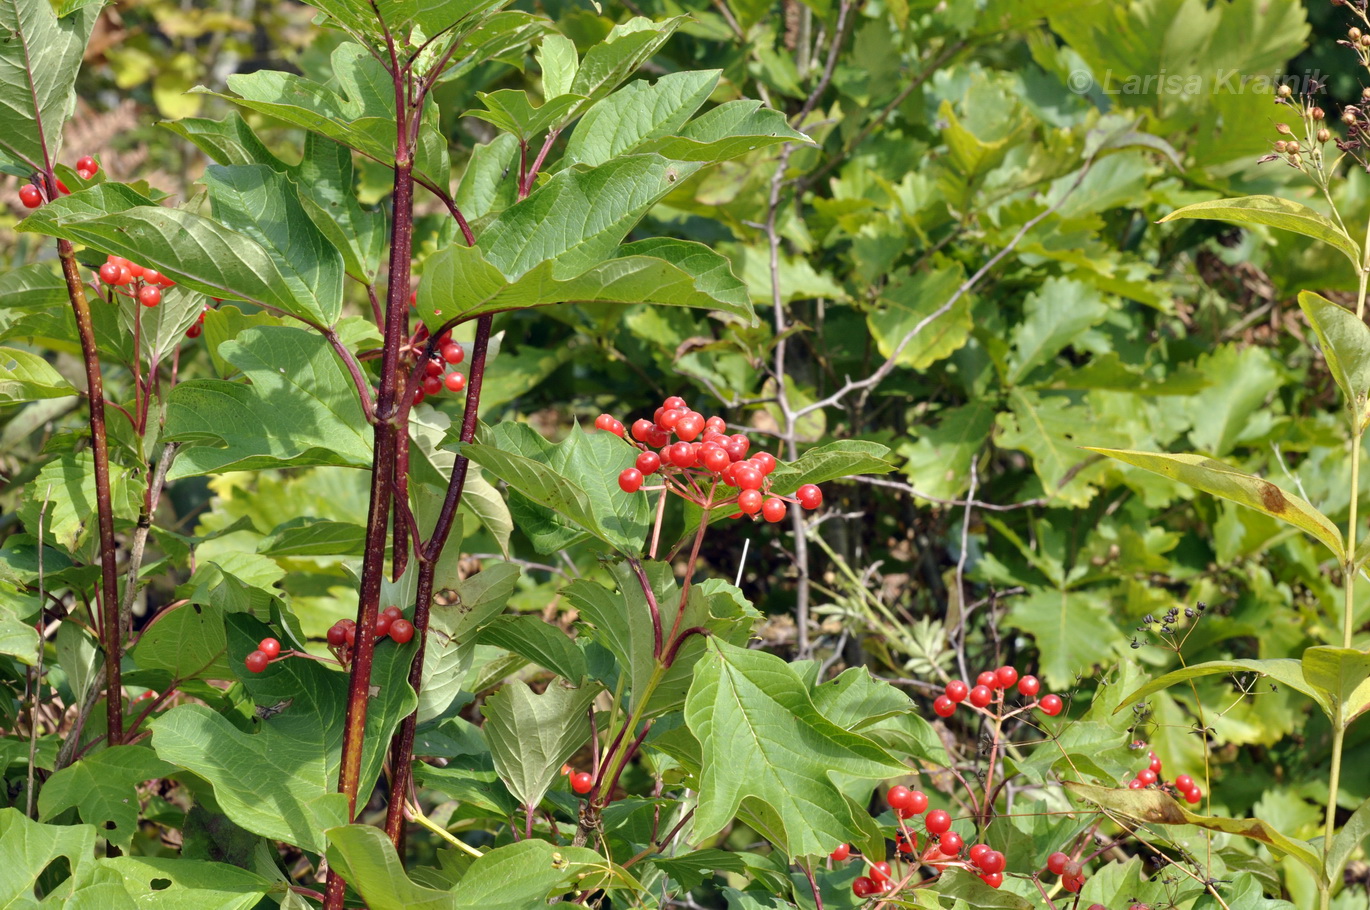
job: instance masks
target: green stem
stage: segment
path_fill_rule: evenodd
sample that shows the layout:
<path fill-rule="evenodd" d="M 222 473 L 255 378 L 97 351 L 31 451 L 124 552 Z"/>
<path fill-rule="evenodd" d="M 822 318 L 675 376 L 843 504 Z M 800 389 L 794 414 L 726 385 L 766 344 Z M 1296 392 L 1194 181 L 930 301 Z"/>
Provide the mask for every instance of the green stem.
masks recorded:
<path fill-rule="evenodd" d="M 1354 628 L 1354 593 L 1355 581 L 1358 571 L 1355 556 L 1357 541 L 1358 502 L 1361 443 L 1362 437 L 1360 432 L 1353 431 L 1351 459 L 1351 469 L 1349 519 L 1347 536 L 1344 587 L 1343 648 L 1351 648 Z M 1359 422 L 1359 415 L 1352 418 Z"/>

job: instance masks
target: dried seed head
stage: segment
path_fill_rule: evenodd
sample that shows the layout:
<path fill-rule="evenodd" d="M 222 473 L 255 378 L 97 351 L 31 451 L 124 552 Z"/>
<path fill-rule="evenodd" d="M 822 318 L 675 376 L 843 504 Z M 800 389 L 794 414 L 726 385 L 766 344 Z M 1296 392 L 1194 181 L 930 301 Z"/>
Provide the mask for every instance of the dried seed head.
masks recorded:
<path fill-rule="evenodd" d="M 1279 140 L 1274 143 L 1274 150 L 1279 153 L 1283 153 L 1287 151 L 1288 144 L 1283 140 Z"/>
<path fill-rule="evenodd" d="M 1292 136 L 1293 132 L 1290 126 L 1285 123 L 1277 123 L 1275 127 L 1277 132 L 1281 134 L 1281 135 Z"/>
<path fill-rule="evenodd" d="M 1283 84 L 1278 87 L 1277 92 L 1278 97 L 1283 98 L 1281 99 L 1288 98 L 1292 95 L 1292 89 L 1288 84 Z"/>
<path fill-rule="evenodd" d="M 1314 106 L 1310 111 L 1310 116 L 1314 122 L 1322 122 L 1325 118 L 1325 111 L 1320 107 Z"/>
<path fill-rule="evenodd" d="M 1329 141 L 1331 137 L 1330 130 L 1323 128 L 1317 132 L 1317 140 L 1321 143 L 1325 143 Z"/>
<path fill-rule="evenodd" d="M 1348 37 L 1353 41 L 1359 41 L 1362 36 L 1362 32 L 1359 28 L 1353 27 L 1348 30 Z"/>

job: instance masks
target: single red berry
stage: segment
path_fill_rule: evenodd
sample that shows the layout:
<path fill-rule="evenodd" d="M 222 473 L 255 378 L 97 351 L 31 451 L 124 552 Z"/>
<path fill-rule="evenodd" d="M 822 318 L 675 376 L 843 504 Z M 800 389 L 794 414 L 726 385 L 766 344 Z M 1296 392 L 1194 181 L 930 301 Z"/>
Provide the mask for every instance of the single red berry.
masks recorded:
<path fill-rule="evenodd" d="M 759 452 L 751 456 L 750 461 L 765 475 L 771 474 L 777 465 L 777 461 L 774 456 L 766 452 Z"/>
<path fill-rule="evenodd" d="M 263 639 L 259 644 L 258 649 L 272 659 L 276 658 L 281 653 L 281 646 L 279 641 L 271 636 Z"/>
<path fill-rule="evenodd" d="M 969 853 L 970 861 L 974 864 L 979 865 L 983 857 L 992 850 L 989 845 L 982 843 L 977 843 L 970 848 Z"/>
<path fill-rule="evenodd" d="M 152 285 L 144 285 L 138 292 L 138 297 L 139 301 L 143 306 L 151 308 L 157 306 L 161 300 L 161 289 Z"/>
<path fill-rule="evenodd" d="M 1057 695 L 1051 694 L 1042 697 L 1039 703 L 1039 709 L 1049 716 L 1056 716 L 1060 714 L 1063 708 L 1063 704 L 1062 699 Z"/>
<path fill-rule="evenodd" d="M 330 627 L 327 633 L 327 640 L 329 645 L 335 647 L 340 647 L 346 643 L 346 627 L 339 622 Z"/>
<path fill-rule="evenodd" d="M 669 447 L 670 462 L 679 467 L 686 468 L 691 467 L 695 464 L 696 456 L 694 449 L 688 442 L 679 442 Z"/>
<path fill-rule="evenodd" d="M 891 876 L 891 868 L 888 862 L 884 861 L 880 861 L 871 865 L 870 870 L 870 878 L 877 883 L 881 883 L 889 881 Z"/>
<path fill-rule="evenodd" d="M 99 168 L 98 164 L 94 158 L 88 154 L 78 159 L 75 165 L 76 169 L 94 172 L 98 172 Z"/>
<path fill-rule="evenodd" d="M 893 809 L 909 808 L 912 795 L 912 791 L 904 785 L 897 785 L 889 789 L 886 795 L 886 802 Z"/>
<path fill-rule="evenodd" d="M 186 332 L 187 337 L 194 339 L 199 337 L 202 333 L 202 324 L 196 323 L 189 327 Z"/>
<path fill-rule="evenodd" d="M 992 874 L 997 873 L 1002 873 L 1006 865 L 1006 860 L 1003 853 L 994 850 L 990 850 L 982 854 L 977 864 L 982 871 Z"/>
<path fill-rule="evenodd" d="M 911 854 L 917 851 L 917 837 L 911 833 L 907 838 L 901 830 L 896 836 L 896 848 L 900 853 Z"/>
<path fill-rule="evenodd" d="M 1147 767 L 1137 774 L 1137 778 L 1145 787 L 1155 783 L 1158 779 L 1156 773 Z"/>
<path fill-rule="evenodd" d="M 461 344 L 450 343 L 442 346 L 440 353 L 443 361 L 451 365 L 459 365 L 464 359 L 464 349 Z"/>
<path fill-rule="evenodd" d="M 746 457 L 747 445 L 744 436 L 740 441 L 738 436 L 732 436 L 720 441 L 732 462 L 740 462 Z"/>
<path fill-rule="evenodd" d="M 762 512 L 763 518 L 768 522 L 775 523 L 781 521 L 785 516 L 787 512 L 787 507 L 785 501 L 777 498 L 769 498 L 763 503 Z"/>
<path fill-rule="evenodd" d="M 973 706 L 980 708 L 986 707 L 991 701 L 993 697 L 993 693 L 987 686 L 981 685 L 977 685 L 969 691 L 968 699 Z"/>
<path fill-rule="evenodd" d="M 698 437 L 704 428 L 704 418 L 696 412 L 690 412 L 676 422 L 675 429 L 677 435 L 683 440 L 690 441 Z"/>
<path fill-rule="evenodd" d="M 444 364 L 440 358 L 433 357 L 428 359 L 424 365 L 424 372 L 429 376 L 441 376 L 444 370 Z"/>
<path fill-rule="evenodd" d="M 686 409 L 687 405 L 684 399 L 678 396 L 670 396 L 664 400 L 662 405 L 664 409 Z"/>
<path fill-rule="evenodd" d="M 759 491 L 753 490 L 744 490 L 739 493 L 737 502 L 740 511 L 748 515 L 753 515 L 762 509 L 764 496 Z"/>
<path fill-rule="evenodd" d="M 679 420 L 688 413 L 682 409 L 674 408 L 669 408 L 662 411 L 656 421 L 657 425 L 667 430 L 675 430 Z"/>
<path fill-rule="evenodd" d="M 129 267 L 126 263 L 120 265 L 120 270 L 119 277 L 115 283 L 120 286 L 128 286 L 134 279 Z"/>
<path fill-rule="evenodd" d="M 612 415 L 605 413 L 601 413 L 594 421 L 595 428 L 601 430 L 609 430 L 612 426 L 615 420 Z"/>
<path fill-rule="evenodd" d="M 997 889 L 1001 887 L 1004 879 L 1002 872 L 996 872 L 994 873 L 987 873 L 980 875 L 981 880 L 991 887 Z"/>
<path fill-rule="evenodd" d="M 573 791 L 579 794 L 587 794 L 593 787 L 594 783 L 594 779 L 592 775 L 586 772 L 578 772 L 570 775 L 570 784 Z"/>
<path fill-rule="evenodd" d="M 112 262 L 108 262 L 100 267 L 99 274 L 102 281 L 107 284 L 117 284 L 121 272 L 120 266 Z"/>
<path fill-rule="evenodd" d="M 136 277 L 140 277 L 147 283 L 157 283 L 161 280 L 161 275 L 159 271 L 153 268 L 147 267 L 143 267 L 141 274 L 133 272 L 134 264 L 127 262 L 121 264 L 127 265 L 131 273 Z"/>
<path fill-rule="evenodd" d="M 345 644 L 349 647 L 355 644 L 356 630 L 355 623 L 350 623 L 344 628 Z"/>
<path fill-rule="evenodd" d="M 732 470 L 732 476 L 738 487 L 745 489 L 759 490 L 763 486 L 764 478 L 759 471 L 749 465 L 739 464 Z"/>
<path fill-rule="evenodd" d="M 856 879 L 852 885 L 853 893 L 858 897 L 864 898 L 879 891 L 879 887 L 870 877 L 862 876 Z"/>
<path fill-rule="evenodd" d="M 254 674 L 263 672 L 267 667 L 270 660 L 269 656 L 261 650 L 255 650 L 245 657 L 245 664 L 247 669 Z"/>
<path fill-rule="evenodd" d="M 928 797 L 922 790 L 912 790 L 909 799 L 908 810 L 914 815 L 922 814 L 928 808 Z"/>
<path fill-rule="evenodd" d="M 1011 666 L 1002 666 L 995 673 L 998 688 L 1008 689 L 1014 686 L 1019 680 L 1019 675 L 1017 669 Z"/>
<path fill-rule="evenodd" d="M 19 193 L 21 203 L 27 208 L 33 209 L 42 206 L 43 200 L 42 194 L 38 187 L 32 184 L 26 184 L 20 188 Z"/>
<path fill-rule="evenodd" d="M 1047 870 L 1055 875 L 1061 875 L 1067 863 L 1070 862 L 1070 858 L 1066 853 L 1057 851 L 1053 853 L 1047 858 L 1046 865 Z"/>
<path fill-rule="evenodd" d="M 375 627 L 375 637 L 379 639 L 387 636 L 393 623 L 392 617 L 382 613 L 377 616 Z"/>
<path fill-rule="evenodd" d="M 731 464 L 728 454 L 720 445 L 708 445 L 702 451 L 702 456 L 701 460 L 704 467 L 711 472 L 720 473 Z"/>
<path fill-rule="evenodd" d="M 1084 884 L 1084 875 L 1073 877 L 1063 876 L 1061 880 L 1062 887 L 1067 891 L 1073 893 L 1078 893 L 1082 888 Z"/>
<path fill-rule="evenodd" d="M 176 282 L 164 274 L 159 276 L 156 282 L 158 284 L 163 288 L 168 288 L 174 286 Z"/>
<path fill-rule="evenodd" d="M 408 620 L 402 619 L 396 619 L 391 622 L 389 630 L 389 634 L 390 638 L 399 644 L 407 644 L 412 638 L 415 631 L 414 627 Z"/>
<path fill-rule="evenodd" d="M 944 833 L 949 830 L 951 823 L 951 817 L 946 811 L 938 809 L 928 813 L 925 822 L 926 829 L 930 834 L 939 835 Z"/>
<path fill-rule="evenodd" d="M 960 835 L 953 831 L 949 831 L 941 836 L 939 843 L 939 851 L 945 856 L 955 856 L 959 853 L 963 846 L 963 840 Z"/>
<path fill-rule="evenodd" d="M 1145 785 L 1138 779 L 1135 778 L 1128 782 L 1128 789 L 1135 790 L 1143 789 Z"/>
<path fill-rule="evenodd" d="M 726 431 L 726 421 L 722 418 L 718 416 L 710 416 L 706 421 L 705 428 L 706 432 L 723 433 Z"/>
<path fill-rule="evenodd" d="M 641 471 L 636 468 L 629 468 L 622 471 L 619 476 L 618 481 L 621 490 L 627 493 L 634 493 L 639 490 L 643 482 L 643 475 Z"/>
<path fill-rule="evenodd" d="M 1191 776 L 1186 774 L 1179 774 L 1174 781 L 1174 786 L 1181 792 L 1187 791 L 1195 787 L 1195 782 Z"/>
<path fill-rule="evenodd" d="M 946 685 L 945 690 L 946 697 L 955 703 L 959 703 L 966 699 L 969 692 L 969 688 L 965 682 L 960 680 L 953 680 Z"/>
<path fill-rule="evenodd" d="M 631 433 L 632 437 L 639 442 L 646 442 L 654 425 L 651 421 L 644 419 L 638 419 L 632 424 Z"/>
<path fill-rule="evenodd" d="M 647 437 L 642 441 L 652 448 L 660 449 L 666 446 L 670 440 L 670 432 L 654 424 L 653 425 Z"/>
<path fill-rule="evenodd" d="M 1021 678 L 1018 682 L 1018 690 L 1021 695 L 1029 698 L 1035 697 L 1040 690 L 1040 681 L 1034 676 L 1029 675 Z"/>
<path fill-rule="evenodd" d="M 59 192 L 63 195 L 71 194 L 69 189 L 62 180 L 58 179 L 57 181 L 57 185 Z"/>
<path fill-rule="evenodd" d="M 78 168 L 76 171 L 77 175 L 82 181 L 89 182 L 95 175 L 95 171 L 87 169 Z"/>
<path fill-rule="evenodd" d="M 977 677 L 976 684 L 988 688 L 993 689 L 998 687 L 998 678 L 996 672 L 987 670 L 980 673 Z"/>
<path fill-rule="evenodd" d="M 403 612 L 397 605 L 389 605 L 382 612 L 382 614 L 388 616 L 393 620 L 403 618 Z"/>
<path fill-rule="evenodd" d="M 933 707 L 934 713 L 941 717 L 946 718 L 952 716 L 956 709 L 956 704 L 947 695 L 941 695 L 936 697 L 933 703 Z"/>
<path fill-rule="evenodd" d="M 138 264 L 125 260 L 121 264 L 127 266 L 131 274 L 136 278 L 144 277 L 146 272 L 146 268 Z"/>
<path fill-rule="evenodd" d="M 1157 757 L 1153 756 L 1149 765 L 1149 769 L 1159 775 L 1162 771 L 1163 765 L 1162 761 Z"/>
<path fill-rule="evenodd" d="M 830 858 L 835 862 L 840 862 L 846 860 L 850 854 L 850 844 L 842 843 L 830 854 Z"/>
<path fill-rule="evenodd" d="M 1199 787 L 1195 786 L 1184 792 L 1184 797 L 1187 802 L 1191 804 L 1197 804 L 1202 800 L 1203 796 L 1202 791 Z"/>
<path fill-rule="evenodd" d="M 804 484 L 796 492 L 796 498 L 801 507 L 807 510 L 814 510 L 821 504 L 823 499 L 821 490 L 817 485 L 811 484 Z"/>
<path fill-rule="evenodd" d="M 1077 878 L 1083 876 L 1083 867 L 1081 863 L 1074 861 L 1068 861 L 1063 868 L 1061 875 L 1065 878 Z"/>
<path fill-rule="evenodd" d="M 661 458 L 656 452 L 643 452 L 637 456 L 635 463 L 636 468 L 644 475 L 649 475 L 655 473 L 661 468 Z"/>
<path fill-rule="evenodd" d="M 464 389 L 466 382 L 466 378 L 464 374 L 454 371 L 446 375 L 442 383 L 448 391 L 456 393 Z"/>
<path fill-rule="evenodd" d="M 433 376 L 425 376 L 421 383 L 421 389 L 426 396 L 437 395 L 443 388 L 443 381 L 437 377 Z"/>

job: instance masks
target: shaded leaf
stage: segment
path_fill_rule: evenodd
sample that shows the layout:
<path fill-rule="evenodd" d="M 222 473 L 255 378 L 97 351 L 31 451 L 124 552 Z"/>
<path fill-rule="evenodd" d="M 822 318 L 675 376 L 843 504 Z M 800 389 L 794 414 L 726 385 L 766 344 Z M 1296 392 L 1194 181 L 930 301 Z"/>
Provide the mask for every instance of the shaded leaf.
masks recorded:
<path fill-rule="evenodd" d="M 64 378 L 40 355 L 19 349 L 0 347 L 0 403 L 7 404 L 62 397 L 77 394 L 77 390 Z"/>
<path fill-rule="evenodd" d="M 482 709 L 484 733 L 500 777 L 523 806 L 536 806 L 559 775 L 563 765 L 589 739 L 590 731 L 587 709 L 601 688 L 595 683 L 572 689 L 555 680 L 540 694 L 535 694 L 522 680 L 512 680 L 486 699 Z"/>
<path fill-rule="evenodd" d="M 1182 207 L 1160 219 L 1161 223 L 1183 219 L 1215 220 L 1242 225 L 1264 225 L 1292 232 L 1318 240 L 1336 249 L 1348 258 L 1356 269 L 1360 269 L 1360 251 L 1358 245 L 1327 217 L 1308 207 L 1292 200 L 1266 195 L 1254 195 L 1243 197 L 1207 201 Z"/>
<path fill-rule="evenodd" d="M 1303 291 L 1298 296 L 1299 304 L 1316 334 L 1329 369 L 1342 392 L 1352 421 L 1353 432 L 1358 434 L 1364 430 L 1370 398 L 1370 328 L 1352 312 L 1310 291 Z"/>
<path fill-rule="evenodd" d="M 140 807 L 136 786 L 147 780 L 164 777 L 174 772 L 176 767 L 161 760 L 146 746 L 128 745 L 110 747 L 78 761 L 52 775 L 40 790 L 38 804 L 40 820 L 47 821 L 70 808 L 76 808 L 83 822 L 99 827 L 103 837 L 127 850 L 137 829 Z"/>

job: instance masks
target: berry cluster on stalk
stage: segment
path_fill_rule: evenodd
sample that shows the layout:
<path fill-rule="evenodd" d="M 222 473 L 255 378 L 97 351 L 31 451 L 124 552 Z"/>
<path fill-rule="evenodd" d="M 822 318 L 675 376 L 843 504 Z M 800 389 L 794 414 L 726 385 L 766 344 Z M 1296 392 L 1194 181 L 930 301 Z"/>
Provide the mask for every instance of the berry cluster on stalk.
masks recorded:
<path fill-rule="evenodd" d="M 465 360 L 465 350 L 462 344 L 452 341 L 450 330 L 440 335 L 433 354 L 424 362 L 419 385 L 414 394 L 413 404 L 418 405 L 427 397 L 440 394 L 444 390 L 453 393 L 463 392 L 466 385 L 466 375 L 454 369 L 448 372 L 448 367 L 455 367 Z M 428 337 L 427 328 L 421 325 L 415 335 L 413 344 L 420 347 Z"/>
<path fill-rule="evenodd" d="M 976 709 L 1003 719 L 1034 708 L 1049 716 L 1058 716 L 1064 708 L 1063 700 L 1056 694 L 1039 695 L 1042 685 L 1034 675 L 1019 676 L 1017 668 L 1004 666 L 994 670 L 986 670 L 979 674 L 973 687 L 961 680 L 954 680 L 946 684 L 943 694 L 936 697 L 933 704 L 934 713 L 943 718 L 951 717 L 963 701 Z M 1020 707 L 1004 712 L 1007 691 L 1016 687 L 1019 695 L 1030 701 Z"/>
<path fill-rule="evenodd" d="M 27 209 L 35 209 L 41 206 L 46 201 L 40 178 L 35 176 L 31 182 L 20 187 L 19 196 L 21 204 Z M 75 169 L 79 177 L 84 181 L 90 181 L 99 171 L 99 165 L 92 156 L 87 155 L 78 159 Z M 57 187 L 60 194 L 67 195 L 71 192 L 60 178 L 57 182 Z"/>
<path fill-rule="evenodd" d="M 125 258 L 111 255 L 98 271 L 99 280 L 111 288 L 112 293 L 122 293 L 149 308 L 155 307 L 161 302 L 163 289 L 171 287 L 176 283 L 155 269 L 136 264 Z"/>
<path fill-rule="evenodd" d="M 378 613 L 375 626 L 375 637 L 378 641 L 383 638 L 389 637 L 399 644 L 406 644 L 412 639 L 415 632 L 414 626 L 406 619 L 398 606 L 392 605 Z M 352 648 L 355 642 L 356 624 L 354 620 L 345 618 L 337 621 L 327 632 L 326 639 L 330 649 L 345 667 L 350 663 Z"/>
<path fill-rule="evenodd" d="M 771 490 L 771 475 L 779 462 L 768 452 L 749 453 L 751 441 L 743 434 L 728 435 L 726 423 L 721 417 L 704 415 L 688 408 L 684 399 L 674 396 L 666 398 L 651 419 L 637 419 L 629 429 L 610 414 L 601 414 L 595 421 L 595 428 L 616 434 L 640 450 L 634 465 L 621 472 L 617 481 L 624 492 L 653 491 L 671 492 L 707 511 L 731 505 L 736 506 L 735 518 L 759 516 L 768 522 L 778 522 L 786 516 L 790 502 L 812 511 L 822 504 L 822 492 L 816 484 L 804 484 L 791 497 L 778 494 Z M 647 477 L 657 477 L 661 483 L 644 487 Z"/>
<path fill-rule="evenodd" d="M 1162 777 L 1163 765 L 1161 760 L 1154 751 L 1148 751 L 1149 764 L 1139 771 L 1127 785 L 1130 790 L 1152 788 L 1170 792 L 1176 798 L 1191 804 L 1198 804 L 1203 798 L 1203 792 L 1190 775 L 1184 774 L 1177 775 L 1173 782 L 1168 782 Z M 1144 741 L 1137 741 L 1132 744 L 1133 748 L 1139 749 L 1147 747 Z"/>

